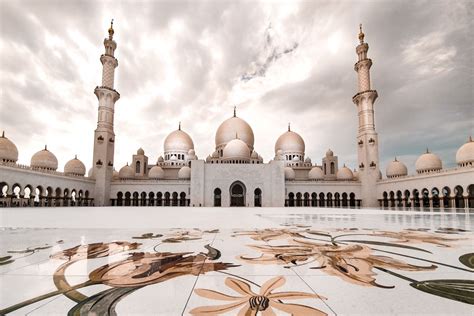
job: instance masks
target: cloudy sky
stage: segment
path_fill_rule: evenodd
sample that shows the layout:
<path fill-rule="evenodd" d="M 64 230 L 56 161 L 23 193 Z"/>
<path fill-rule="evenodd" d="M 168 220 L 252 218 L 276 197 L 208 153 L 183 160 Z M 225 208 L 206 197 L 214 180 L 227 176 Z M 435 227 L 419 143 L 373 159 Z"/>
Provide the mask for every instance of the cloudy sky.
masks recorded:
<path fill-rule="evenodd" d="M 329 147 L 339 156 L 339 161 L 353 168 L 356 164 L 357 110 L 351 99 L 356 92 L 357 76 L 353 69 L 359 22 L 363 24 L 372 60 L 372 86 L 380 93 L 376 105 L 376 127 L 379 133 L 382 170 L 395 155 L 413 169 L 415 158 L 428 147 L 442 158 L 446 166 L 454 166 L 455 151 L 474 131 L 474 94 L 473 1 L 437 0 L 415 1 L 199 1 L 16 1 L 0 0 L 0 127 L 19 149 L 19 163 L 29 164 L 31 155 L 46 145 L 58 158 L 61 169 L 76 153 L 89 169 L 92 163 L 93 133 L 96 126 L 98 102 L 92 90 L 101 83 L 101 65 L 99 59 L 110 20 L 114 18 L 115 39 L 119 45 L 115 53 L 120 63 L 116 73 L 115 87 L 122 95 L 116 104 L 115 129 L 116 136 L 115 163 L 117 169 L 124 165 L 141 146 L 153 164 L 162 153 L 164 138 L 182 122 L 182 128 L 192 136 L 198 156 L 204 158 L 213 151 L 215 131 L 221 122 L 231 116 L 235 104 L 239 116 L 249 122 L 255 132 L 255 148 L 267 161 L 274 156 L 274 143 L 290 121 L 293 130 L 301 134 L 306 143 L 306 154 L 318 163 Z"/>

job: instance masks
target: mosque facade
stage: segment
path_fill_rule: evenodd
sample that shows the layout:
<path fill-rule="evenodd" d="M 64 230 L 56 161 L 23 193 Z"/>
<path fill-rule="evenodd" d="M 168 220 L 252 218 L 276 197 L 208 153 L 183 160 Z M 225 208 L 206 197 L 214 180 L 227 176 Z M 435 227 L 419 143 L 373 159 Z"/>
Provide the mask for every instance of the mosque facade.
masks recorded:
<path fill-rule="evenodd" d="M 338 158 L 329 148 L 319 164 L 305 156 L 305 140 L 289 127 L 275 142 L 275 157 L 266 163 L 254 147 L 254 134 L 250 125 L 234 111 L 232 116 L 220 124 L 215 135 L 215 150 L 204 159 L 197 158 L 192 137 L 180 127 L 166 137 L 162 154 L 154 163 L 140 147 L 132 157 L 131 164 L 115 170 L 114 160 L 115 144 L 114 121 L 115 102 L 121 97 L 114 87 L 115 69 L 119 66 L 114 54 L 118 44 L 113 40 L 114 30 L 111 24 L 108 38 L 104 39 L 105 52 L 99 57 L 102 64 L 102 83 L 93 90 L 98 100 L 98 122 L 95 130 L 92 167 L 86 175 L 86 166 L 76 157 L 65 164 L 63 173 L 58 171 L 58 158 L 46 147 L 32 156 L 30 165 L 18 165 L 18 148 L 4 133 L 0 139 L 0 206 L 169 206 L 218 207 L 234 206 L 249 207 L 377 207 L 410 209 L 419 208 L 423 209 L 474 208 L 474 143 L 471 138 L 459 148 L 456 154 L 457 167 L 446 169 L 437 154 L 427 151 L 416 160 L 416 174 L 409 175 L 405 164 L 396 158 L 386 166 L 385 177 L 382 176 L 379 159 L 379 141 L 375 126 L 374 105 L 379 93 L 371 87 L 370 72 L 372 61 L 367 55 L 369 47 L 360 28 L 359 44 L 356 48 L 357 60 L 354 67 L 358 77 L 358 90 L 352 99 L 358 114 L 358 130 L 353 145 L 357 149 L 358 165 L 354 171 L 344 165 L 340 167 Z"/>

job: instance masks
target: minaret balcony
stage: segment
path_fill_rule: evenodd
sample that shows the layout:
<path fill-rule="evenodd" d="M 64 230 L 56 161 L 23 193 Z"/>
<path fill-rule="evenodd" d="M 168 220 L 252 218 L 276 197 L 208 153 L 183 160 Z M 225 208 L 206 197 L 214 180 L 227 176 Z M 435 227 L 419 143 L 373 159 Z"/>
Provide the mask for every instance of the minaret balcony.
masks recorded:
<path fill-rule="evenodd" d="M 373 103 L 378 96 L 378 94 L 376 90 L 367 90 L 359 92 L 358 93 L 354 95 L 352 99 L 357 106 L 361 99 L 367 98 L 370 99 Z"/>

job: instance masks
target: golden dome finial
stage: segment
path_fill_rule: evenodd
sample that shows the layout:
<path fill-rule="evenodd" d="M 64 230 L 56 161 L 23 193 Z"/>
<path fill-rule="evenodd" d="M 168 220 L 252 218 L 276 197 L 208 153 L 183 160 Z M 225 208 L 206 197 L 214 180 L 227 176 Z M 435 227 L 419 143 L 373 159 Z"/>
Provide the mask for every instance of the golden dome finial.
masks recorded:
<path fill-rule="evenodd" d="M 112 19 L 111 22 L 110 28 L 108 29 L 109 37 L 110 41 L 113 37 L 114 31 L 113 27 L 113 23 L 114 19 Z"/>
<path fill-rule="evenodd" d="M 359 25 L 360 31 L 358 37 L 359 37 L 360 43 L 361 44 L 365 43 L 364 42 L 364 39 L 365 35 L 362 30 L 362 24 Z"/>

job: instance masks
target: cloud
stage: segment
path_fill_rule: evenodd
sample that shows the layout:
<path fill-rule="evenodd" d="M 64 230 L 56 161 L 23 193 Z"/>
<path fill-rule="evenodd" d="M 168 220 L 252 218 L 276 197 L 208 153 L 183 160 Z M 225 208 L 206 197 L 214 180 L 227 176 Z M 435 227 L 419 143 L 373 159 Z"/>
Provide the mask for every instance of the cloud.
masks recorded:
<path fill-rule="evenodd" d="M 101 65 L 99 60 L 110 19 L 115 18 L 115 39 L 118 44 L 115 88 L 122 94 L 115 108 L 116 157 L 115 166 L 123 166 L 139 147 L 143 147 L 153 163 L 162 154 L 164 138 L 182 122 L 183 127 L 193 138 L 198 156 L 204 158 L 214 150 L 214 135 L 220 123 L 232 115 L 232 106 L 237 105 L 238 115 L 250 123 L 255 133 L 256 149 L 267 161 L 274 156 L 274 143 L 290 121 L 293 130 L 301 134 L 306 142 L 306 154 L 319 163 L 327 148 L 332 148 L 342 162 L 353 168 L 357 165 L 355 137 L 357 132 L 357 110 L 351 99 L 357 88 L 357 75 L 353 69 L 356 58 L 358 24 L 362 22 L 373 64 L 371 72 L 372 86 L 380 93 L 376 105 L 376 126 L 379 133 L 382 168 L 397 154 L 412 170 L 413 161 L 427 146 L 441 157 L 447 166 L 453 166 L 455 152 L 473 132 L 474 102 L 472 5 L 465 1 L 346 1 L 342 2 L 324 1 L 259 2 L 235 1 L 173 1 L 111 2 L 46 0 L 40 1 L 0 1 L 0 42 L 0 126 L 19 148 L 20 163 L 28 163 L 32 154 L 47 144 L 59 159 L 60 167 L 77 153 L 87 166 L 91 166 L 93 133 L 96 126 L 98 104 L 92 89 L 101 82 Z"/>

